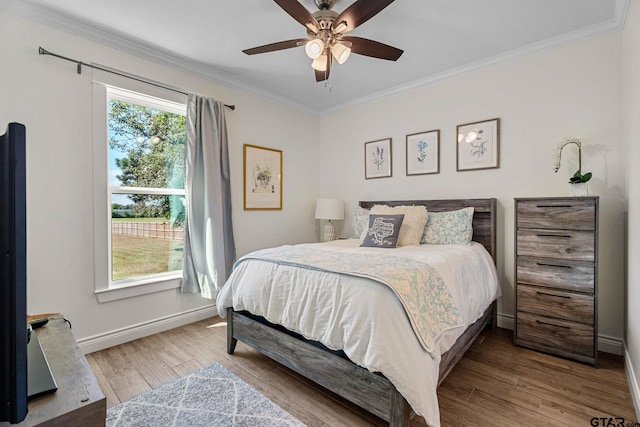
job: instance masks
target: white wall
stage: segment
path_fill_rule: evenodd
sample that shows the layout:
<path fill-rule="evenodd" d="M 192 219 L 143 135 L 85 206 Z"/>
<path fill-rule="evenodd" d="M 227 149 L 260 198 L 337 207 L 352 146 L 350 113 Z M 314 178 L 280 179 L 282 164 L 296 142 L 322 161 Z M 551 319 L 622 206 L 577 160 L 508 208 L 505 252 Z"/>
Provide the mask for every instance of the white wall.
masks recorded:
<path fill-rule="evenodd" d="M 604 338 L 612 337 L 619 348 L 623 334 L 624 274 L 624 239 L 623 214 L 625 183 L 621 128 L 621 35 L 617 33 L 567 45 L 556 49 L 523 57 L 324 115 L 320 119 L 320 142 L 322 159 L 328 167 L 321 171 L 320 190 L 344 200 L 350 206 L 361 200 L 497 197 L 499 206 L 498 264 L 503 296 L 498 308 L 507 324 L 513 312 L 514 234 L 514 197 L 569 196 L 568 179 L 577 168 L 577 154 L 565 149 L 562 168 L 556 175 L 553 171 L 553 149 L 566 135 L 583 138 L 583 172 L 591 170 L 590 194 L 600 197 L 599 332 Z M 497 117 L 501 118 L 500 168 L 491 170 L 456 172 L 455 125 Z M 441 158 L 440 175 L 405 176 L 405 134 L 441 128 Z M 393 177 L 364 180 L 363 142 L 393 137 Z M 351 214 L 343 223 L 343 233 L 349 234 Z"/>
<path fill-rule="evenodd" d="M 584 138 L 583 169 L 595 173 L 590 185 L 591 194 L 600 195 L 600 288 L 599 309 L 601 338 L 612 337 L 614 345 L 623 338 L 624 270 L 624 234 L 625 162 L 622 141 L 622 34 L 611 34 L 513 60 L 320 116 L 165 66 L 2 12 L 0 16 L 0 50 L 5 66 L 0 69 L 0 123 L 15 121 L 27 124 L 28 146 L 29 312 L 62 312 L 73 321 L 76 338 L 88 338 L 207 306 L 211 302 L 170 291 L 99 305 L 93 293 L 91 102 L 91 73 L 77 75 L 73 64 L 36 54 L 38 45 L 67 56 L 104 64 L 237 105 L 237 111 L 228 113 L 236 243 L 239 256 L 258 248 L 281 244 L 318 240 L 318 225 L 313 219 L 315 197 L 340 197 L 350 208 L 357 200 L 378 199 L 497 197 L 499 201 L 499 269 L 503 293 L 500 310 L 506 322 L 512 314 L 513 266 L 513 197 L 568 195 L 567 179 L 577 168 L 575 154 L 567 151 L 559 174 L 553 174 L 553 147 L 566 135 Z M 242 194 L 242 146 L 244 142 L 284 150 L 284 211 L 243 211 Z M 459 124 L 498 117 L 502 120 L 499 170 L 455 172 L 455 126 Z M 406 177 L 405 172 L 405 134 L 441 128 L 441 174 Z M 393 178 L 364 180 L 363 142 L 393 137 Z M 640 355 L 640 340 L 628 336 L 628 347 L 631 354 Z M 349 232 L 350 211 L 341 226 L 345 235 Z M 633 254 L 633 239 L 628 250 Z"/>
<path fill-rule="evenodd" d="M 638 380 L 640 373 L 640 307 L 640 251 L 640 170 L 639 165 L 640 159 L 640 88 L 640 6 L 637 2 L 630 2 L 623 38 L 623 74 L 622 78 L 624 90 L 623 101 L 623 138 L 625 143 L 626 161 L 626 179 L 627 215 L 626 222 L 628 233 L 626 242 L 627 276 L 626 327 L 625 340 L 627 372 L 637 414 L 640 418 L 640 387 Z"/>
<path fill-rule="evenodd" d="M 317 116 L 238 89 L 232 88 L 174 69 L 160 65 L 8 13 L 0 12 L 0 55 L 3 65 L 0 69 L 0 125 L 13 121 L 25 123 L 27 130 L 28 313 L 61 312 L 72 321 L 76 338 L 84 340 L 114 331 L 143 325 L 158 319 L 171 318 L 213 304 L 197 295 L 183 295 L 174 290 L 100 304 L 94 294 L 92 149 L 91 72 L 87 67 L 81 76 L 75 73 L 75 65 L 52 57 L 38 55 L 38 46 L 71 58 L 103 64 L 176 87 L 218 99 L 237 106 L 236 110 L 227 112 L 232 181 L 233 214 L 238 255 L 260 248 L 286 243 L 315 240 L 316 225 L 313 214 L 317 184 L 317 163 L 309 161 L 308 154 L 316 148 L 316 136 Z M 283 150 L 284 206 L 282 211 L 243 211 L 243 147 L 245 143 Z"/>

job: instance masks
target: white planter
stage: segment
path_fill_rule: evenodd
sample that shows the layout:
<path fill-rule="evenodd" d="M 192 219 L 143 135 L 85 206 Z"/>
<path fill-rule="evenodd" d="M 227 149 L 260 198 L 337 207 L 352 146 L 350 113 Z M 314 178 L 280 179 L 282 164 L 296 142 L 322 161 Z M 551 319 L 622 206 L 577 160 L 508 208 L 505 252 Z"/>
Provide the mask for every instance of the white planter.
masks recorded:
<path fill-rule="evenodd" d="M 588 196 L 588 183 L 584 182 L 586 183 L 580 183 L 570 184 L 570 195 L 574 197 L 584 197 Z"/>

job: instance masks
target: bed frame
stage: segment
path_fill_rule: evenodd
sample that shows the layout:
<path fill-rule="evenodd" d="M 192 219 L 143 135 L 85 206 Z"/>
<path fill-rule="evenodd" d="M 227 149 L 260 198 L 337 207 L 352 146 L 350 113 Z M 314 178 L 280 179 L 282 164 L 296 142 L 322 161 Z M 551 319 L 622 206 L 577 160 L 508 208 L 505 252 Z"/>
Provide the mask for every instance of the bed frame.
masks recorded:
<path fill-rule="evenodd" d="M 227 353 L 233 354 L 238 339 L 271 358 L 388 422 L 390 426 L 408 426 L 411 409 L 406 400 L 389 380 L 379 373 L 373 373 L 364 368 L 358 366 L 346 358 L 317 343 L 309 342 L 282 330 L 283 328 L 259 321 L 241 312 L 227 308 Z M 484 245 L 495 262 L 497 254 L 496 241 L 496 199 L 469 199 L 360 202 L 360 207 L 369 208 L 376 204 L 383 204 L 391 206 L 406 205 L 425 205 L 430 212 L 454 210 L 466 207 L 474 207 L 473 230 L 473 240 Z M 471 325 L 448 351 L 441 356 L 438 385 L 442 382 L 485 327 L 488 325 L 495 329 L 497 321 L 497 302 L 493 301 L 481 318 Z"/>

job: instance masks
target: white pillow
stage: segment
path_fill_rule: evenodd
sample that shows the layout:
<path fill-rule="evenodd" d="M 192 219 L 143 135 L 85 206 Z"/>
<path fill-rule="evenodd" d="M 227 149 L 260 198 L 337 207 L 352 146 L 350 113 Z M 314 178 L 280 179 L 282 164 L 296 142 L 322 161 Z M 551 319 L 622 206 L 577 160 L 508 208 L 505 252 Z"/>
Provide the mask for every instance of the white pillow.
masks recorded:
<path fill-rule="evenodd" d="M 369 225 L 369 218 L 370 210 L 363 208 L 358 205 L 355 205 L 354 210 L 354 216 L 352 222 L 352 238 L 361 238 L 363 233 L 368 229 Z"/>
<path fill-rule="evenodd" d="M 424 228 L 427 222 L 428 214 L 427 210 L 425 206 L 397 206 L 393 207 L 384 205 L 374 205 L 371 210 L 370 214 L 381 214 L 385 215 L 394 214 L 405 214 L 402 224 L 398 241 L 398 246 L 416 246 L 420 244 L 420 240 L 424 232 Z"/>

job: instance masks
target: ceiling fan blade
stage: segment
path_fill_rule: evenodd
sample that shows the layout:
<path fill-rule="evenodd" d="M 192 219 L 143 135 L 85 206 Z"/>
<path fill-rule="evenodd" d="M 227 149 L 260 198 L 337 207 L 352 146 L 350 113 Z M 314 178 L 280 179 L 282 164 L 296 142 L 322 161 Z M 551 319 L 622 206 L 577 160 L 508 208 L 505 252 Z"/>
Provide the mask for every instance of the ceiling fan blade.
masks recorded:
<path fill-rule="evenodd" d="M 281 8 L 297 21 L 304 26 L 308 26 L 309 22 L 317 28 L 320 26 L 318 22 L 314 16 L 297 0 L 274 0 Z"/>
<path fill-rule="evenodd" d="M 309 39 L 303 38 L 301 39 L 295 39 L 273 43 L 265 45 L 243 50 L 244 54 L 251 55 L 264 53 L 281 50 L 301 46 Z"/>
<path fill-rule="evenodd" d="M 377 14 L 394 1 L 395 0 L 357 0 L 335 18 L 334 24 L 334 28 L 341 28 L 340 23 L 346 22 L 346 26 L 338 32 L 342 33 L 351 31 L 357 27 L 370 19 Z"/>
<path fill-rule="evenodd" d="M 332 60 L 331 59 L 331 55 L 330 52 L 328 56 L 327 54 L 327 60 L 326 71 L 319 71 L 314 69 L 315 72 L 316 82 L 320 82 L 328 79 L 330 74 Z"/>
<path fill-rule="evenodd" d="M 342 37 L 343 41 L 351 42 L 351 52 L 353 53 L 380 59 L 395 61 L 403 54 L 403 50 L 375 41 L 359 37 L 351 36 L 346 36 Z"/>

